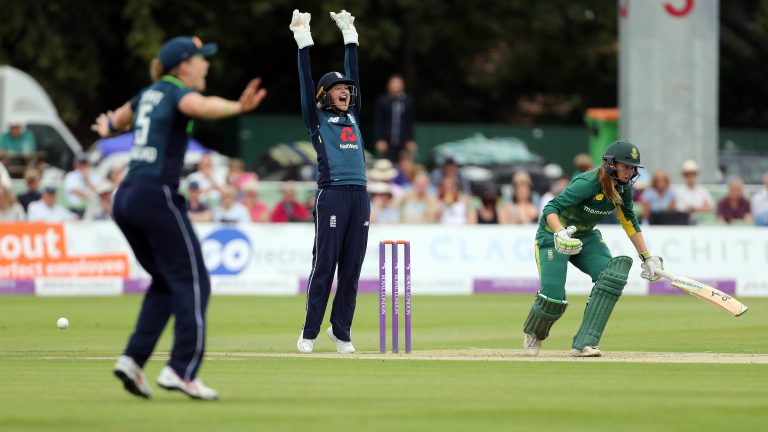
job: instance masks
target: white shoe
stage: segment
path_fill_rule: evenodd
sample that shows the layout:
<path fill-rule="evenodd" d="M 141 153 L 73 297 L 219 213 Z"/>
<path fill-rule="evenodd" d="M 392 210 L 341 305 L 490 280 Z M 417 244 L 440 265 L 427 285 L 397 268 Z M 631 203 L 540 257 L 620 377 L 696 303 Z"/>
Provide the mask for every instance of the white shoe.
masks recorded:
<path fill-rule="evenodd" d="M 156 381 L 159 386 L 167 390 L 175 390 L 180 391 L 195 399 L 206 400 L 218 400 L 218 392 L 210 387 L 205 386 L 199 378 L 189 381 L 182 379 L 171 367 L 166 365 L 162 370 Z"/>
<path fill-rule="evenodd" d="M 297 347 L 299 352 L 307 354 L 312 353 L 315 341 L 315 339 L 307 339 L 303 338 L 303 330 L 297 342 Z"/>
<path fill-rule="evenodd" d="M 343 341 L 339 339 L 334 335 L 332 327 L 329 327 L 327 331 L 328 336 L 336 345 L 338 353 L 354 353 L 355 349 L 351 342 Z"/>
<path fill-rule="evenodd" d="M 541 346 L 541 341 L 534 335 L 525 333 L 524 336 L 524 342 L 523 340 L 525 354 L 533 357 L 538 356 Z"/>
<path fill-rule="evenodd" d="M 145 376 L 142 370 L 131 357 L 121 355 L 115 364 L 113 370 L 114 375 L 120 379 L 123 383 L 125 390 L 137 396 L 145 398 L 150 398 L 152 393 Z"/>
<path fill-rule="evenodd" d="M 601 357 L 601 351 L 596 347 L 586 346 L 581 349 L 577 349 L 573 348 L 570 352 L 571 356 L 576 357 Z"/>

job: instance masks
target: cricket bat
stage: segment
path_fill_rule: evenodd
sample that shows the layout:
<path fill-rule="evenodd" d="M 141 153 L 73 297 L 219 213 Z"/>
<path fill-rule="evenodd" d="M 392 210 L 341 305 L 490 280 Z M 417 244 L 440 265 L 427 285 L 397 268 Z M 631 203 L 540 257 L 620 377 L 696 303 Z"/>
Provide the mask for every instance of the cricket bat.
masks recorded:
<path fill-rule="evenodd" d="M 725 310 L 732 315 L 736 317 L 740 316 L 748 310 L 748 307 L 733 297 L 710 286 L 692 279 L 673 275 L 663 270 L 656 270 L 657 274 L 671 281 L 673 286 Z"/>

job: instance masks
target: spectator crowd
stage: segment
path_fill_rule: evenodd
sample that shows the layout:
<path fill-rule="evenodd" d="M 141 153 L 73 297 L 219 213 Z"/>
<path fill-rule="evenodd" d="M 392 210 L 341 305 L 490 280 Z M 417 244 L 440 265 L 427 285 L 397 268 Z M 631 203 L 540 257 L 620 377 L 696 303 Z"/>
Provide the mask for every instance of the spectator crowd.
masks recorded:
<path fill-rule="evenodd" d="M 510 199 L 504 199 L 497 184 L 487 183 L 474 187 L 475 193 L 454 159 L 449 158 L 440 166 L 431 171 L 414 161 L 414 153 L 403 149 L 394 164 L 387 156 L 370 162 L 368 172 L 368 189 L 371 200 L 371 224 L 433 224 L 456 225 L 487 224 L 532 224 L 537 222 L 546 203 L 565 189 L 571 179 L 567 175 L 551 179 L 549 190 L 537 192 L 529 174 L 523 170 L 516 171 L 510 180 L 512 191 Z M 667 172 L 658 169 L 651 174 L 648 182 L 640 181 L 635 184 L 636 214 L 643 223 L 668 225 L 729 224 L 768 226 L 768 171 L 764 175 L 762 187 L 750 197 L 745 194 L 743 181 L 735 178 L 727 180 L 727 193 L 716 202 L 709 190 L 698 182 L 699 166 L 694 160 L 682 163 L 681 172 L 684 182 L 674 187 Z M 300 199 L 296 182 L 282 182 L 280 197 L 272 203 L 262 200 L 260 180 L 255 173 L 246 171 L 242 160 L 231 159 L 226 175 L 216 176 L 210 155 L 203 155 L 193 172 L 184 179 L 190 219 L 195 222 L 211 222 L 228 224 L 313 222 L 314 193 L 305 193 L 307 199 Z M 58 185 L 41 183 L 41 171 L 33 166 L 24 172 L 24 189 L 16 196 L 8 181 L 0 181 L 0 221 L 62 222 L 80 220 L 111 220 L 111 199 L 124 174 L 125 167 L 116 167 L 103 178 L 94 174 L 86 154 L 76 156 L 73 168 Z M 591 168 L 582 154 L 574 159 L 574 176 Z M 616 223 L 609 217 L 604 223 Z"/>

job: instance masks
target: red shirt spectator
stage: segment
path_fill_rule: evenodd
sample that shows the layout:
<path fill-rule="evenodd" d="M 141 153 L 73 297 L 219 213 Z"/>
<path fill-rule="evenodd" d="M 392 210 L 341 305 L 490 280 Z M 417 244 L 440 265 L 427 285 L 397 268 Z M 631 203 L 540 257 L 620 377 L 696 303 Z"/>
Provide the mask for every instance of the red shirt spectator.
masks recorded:
<path fill-rule="evenodd" d="M 310 215 L 306 206 L 302 203 L 296 200 L 295 195 L 295 186 L 289 182 L 283 186 L 283 197 L 281 201 L 276 204 L 272 212 L 271 222 L 304 222 L 310 220 Z"/>
<path fill-rule="evenodd" d="M 729 181 L 728 186 L 728 193 L 724 198 L 720 200 L 717 206 L 717 219 L 730 225 L 734 220 L 742 220 L 748 223 L 752 221 L 751 209 L 750 202 L 743 196 L 743 184 L 741 180 L 735 179 Z"/>

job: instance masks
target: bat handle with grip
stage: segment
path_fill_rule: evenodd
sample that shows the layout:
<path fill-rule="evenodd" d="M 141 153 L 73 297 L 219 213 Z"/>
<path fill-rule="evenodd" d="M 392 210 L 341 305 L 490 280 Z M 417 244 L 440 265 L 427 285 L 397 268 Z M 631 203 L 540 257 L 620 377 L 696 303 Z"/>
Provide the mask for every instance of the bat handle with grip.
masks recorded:
<path fill-rule="evenodd" d="M 664 270 L 659 269 L 655 271 L 655 275 L 656 274 L 662 277 L 671 281 L 673 281 L 675 278 L 676 277 L 672 274 Z"/>

